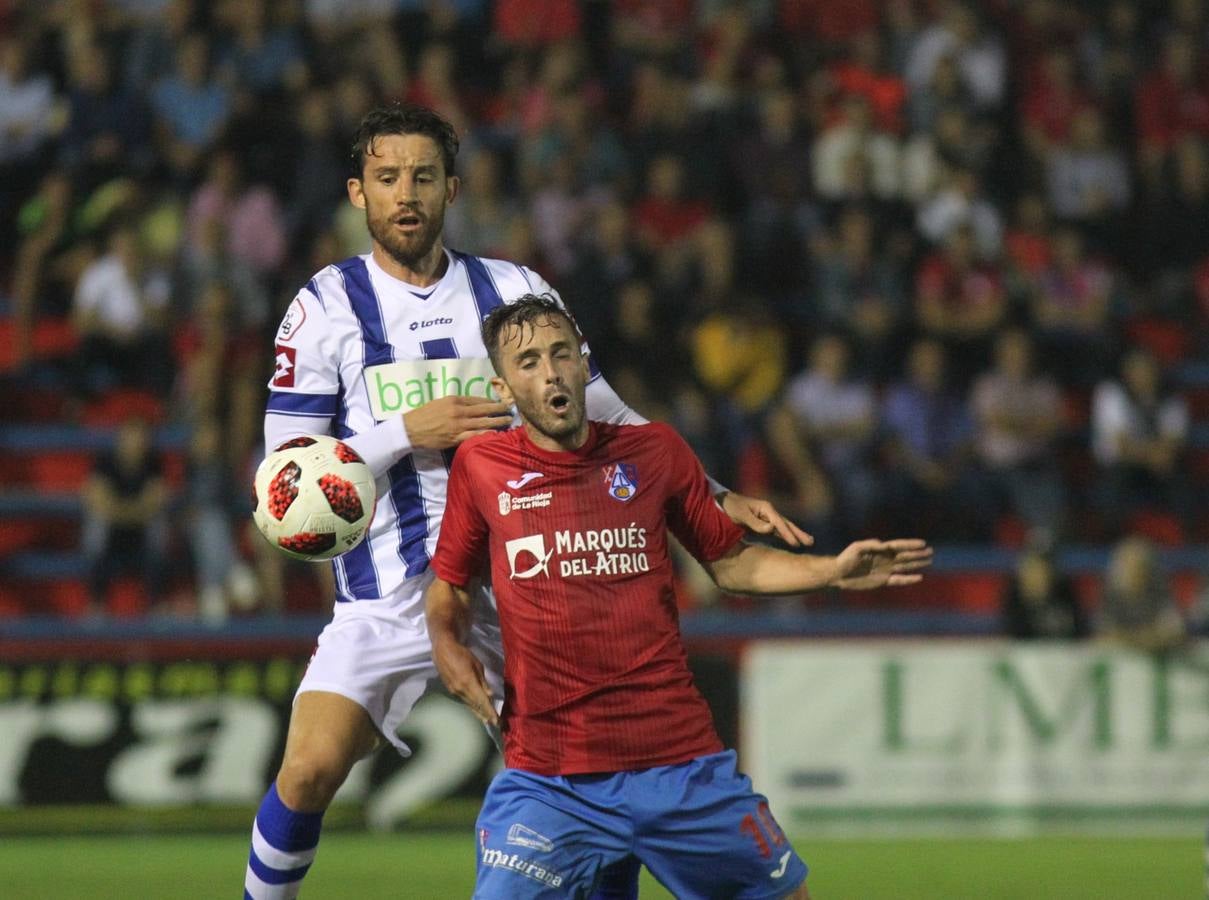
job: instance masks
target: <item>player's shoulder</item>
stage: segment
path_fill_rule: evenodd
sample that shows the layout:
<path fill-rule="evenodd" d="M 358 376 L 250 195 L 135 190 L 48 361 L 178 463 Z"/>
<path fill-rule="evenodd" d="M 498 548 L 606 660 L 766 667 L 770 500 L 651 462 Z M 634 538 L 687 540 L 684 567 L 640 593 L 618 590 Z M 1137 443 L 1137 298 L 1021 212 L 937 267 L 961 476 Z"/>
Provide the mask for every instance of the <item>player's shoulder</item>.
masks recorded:
<path fill-rule="evenodd" d="M 505 458 L 518 447 L 518 429 L 509 429 L 504 431 L 488 431 L 468 438 L 458 448 L 456 458 L 468 464 L 479 464 L 485 461 Z"/>
<path fill-rule="evenodd" d="M 684 440 L 672 426 L 662 422 L 650 422 L 639 424 L 621 424 L 597 422 L 598 433 L 606 442 L 626 447 L 633 447 L 658 451 L 665 451 L 686 446 Z"/>
<path fill-rule="evenodd" d="M 527 266 L 513 261 L 489 257 L 482 257 L 458 251 L 451 250 L 452 255 L 470 270 L 472 279 L 480 273 L 488 278 L 505 301 L 510 302 L 527 293 L 543 293 L 551 290 L 550 285 L 542 276 Z"/>
<path fill-rule="evenodd" d="M 364 256 L 353 256 L 346 259 L 327 265 L 314 274 L 299 291 L 299 296 L 308 302 L 312 301 L 327 311 L 333 306 L 346 306 L 349 302 L 349 280 L 366 271 L 366 260 Z"/>

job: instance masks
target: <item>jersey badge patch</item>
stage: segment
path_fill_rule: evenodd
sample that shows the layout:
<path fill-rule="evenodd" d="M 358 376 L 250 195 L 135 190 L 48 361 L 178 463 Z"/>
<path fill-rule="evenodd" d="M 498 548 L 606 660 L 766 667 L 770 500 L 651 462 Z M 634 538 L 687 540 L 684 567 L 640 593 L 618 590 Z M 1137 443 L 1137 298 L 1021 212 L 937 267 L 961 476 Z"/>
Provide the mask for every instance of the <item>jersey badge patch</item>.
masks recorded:
<path fill-rule="evenodd" d="M 615 499 L 626 503 L 633 498 L 636 493 L 639 479 L 636 467 L 630 463 L 618 462 L 604 466 L 602 470 L 609 495 Z"/>
<path fill-rule="evenodd" d="M 305 310 L 299 299 L 295 298 L 287 309 L 278 329 L 277 342 L 288 342 L 295 336 L 302 326 L 306 318 Z"/>

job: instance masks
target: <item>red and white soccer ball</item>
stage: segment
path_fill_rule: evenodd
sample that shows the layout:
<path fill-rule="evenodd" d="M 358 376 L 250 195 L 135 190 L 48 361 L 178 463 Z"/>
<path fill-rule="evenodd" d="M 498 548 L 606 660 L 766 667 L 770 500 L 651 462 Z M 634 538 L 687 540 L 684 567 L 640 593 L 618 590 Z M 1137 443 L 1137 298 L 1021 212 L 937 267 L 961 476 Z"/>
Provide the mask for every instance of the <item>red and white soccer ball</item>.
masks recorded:
<path fill-rule="evenodd" d="M 338 439 L 323 434 L 295 438 L 280 445 L 261 462 L 255 474 L 253 489 L 253 519 L 259 530 L 271 544 L 290 556 L 300 559 L 316 561 L 331 559 L 354 548 L 364 539 L 373 516 L 376 499 L 375 481 L 370 468 L 352 448 Z"/>

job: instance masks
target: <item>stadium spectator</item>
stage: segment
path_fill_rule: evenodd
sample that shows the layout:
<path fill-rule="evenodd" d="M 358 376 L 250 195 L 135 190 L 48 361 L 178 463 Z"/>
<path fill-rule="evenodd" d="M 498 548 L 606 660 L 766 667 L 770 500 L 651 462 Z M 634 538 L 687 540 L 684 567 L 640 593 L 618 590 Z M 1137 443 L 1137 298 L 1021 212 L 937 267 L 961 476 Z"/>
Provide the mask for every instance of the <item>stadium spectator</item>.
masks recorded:
<path fill-rule="evenodd" d="M 1015 203 L 1014 214 L 1004 236 L 1004 264 L 1010 292 L 1026 295 L 1036 290 L 1038 280 L 1044 271 L 1049 268 L 1052 254 L 1049 212 L 1042 195 L 1029 191 L 1019 196 Z"/>
<path fill-rule="evenodd" d="M 911 91 L 925 91 L 942 59 L 951 56 L 954 60 L 961 84 L 979 110 L 988 111 L 997 108 L 1002 101 L 1007 87 L 1006 55 L 999 39 L 990 31 L 972 6 L 959 2 L 943 4 L 944 13 L 939 20 L 918 33 L 910 49 L 910 57 L 906 60 L 905 79 Z"/>
<path fill-rule="evenodd" d="M 976 255 L 983 260 L 995 260 L 1000 254 L 1003 228 L 1002 215 L 992 200 L 985 194 L 982 182 L 975 170 L 954 165 L 945 166 L 937 191 L 921 201 L 917 208 L 916 225 L 921 234 L 934 245 L 947 244 L 958 230 L 969 229 Z"/>
<path fill-rule="evenodd" d="M 590 224 L 578 237 L 576 244 L 575 267 L 567 276 L 568 296 L 575 298 L 573 313 L 585 334 L 605 334 L 613 319 L 619 296 L 624 287 L 647 271 L 646 257 L 639 251 L 628 221 L 628 211 L 620 201 L 613 200 L 595 208 Z M 595 351 L 604 361 L 614 345 L 612 341 L 605 339 Z M 607 362 L 602 364 L 607 371 L 614 370 Z"/>
<path fill-rule="evenodd" d="M 986 539 L 990 532 L 988 489 L 971 469 L 973 425 L 963 397 L 950 383 L 944 346 L 936 340 L 922 339 L 912 345 L 907 360 L 905 377 L 891 384 L 886 391 L 880 415 L 888 463 L 885 484 L 885 507 L 882 514 L 897 525 L 908 525 L 951 540 Z"/>
<path fill-rule="evenodd" d="M 1047 179 L 1050 205 L 1057 217 L 1089 226 L 1098 226 L 1102 234 L 1128 204 L 1131 196 L 1131 178 L 1125 154 L 1107 142 L 1101 115 L 1093 107 L 1084 107 L 1077 112 L 1071 124 L 1069 142 L 1057 146 L 1048 154 Z"/>
<path fill-rule="evenodd" d="M 952 177 L 952 171 L 965 169 L 977 172 L 985 168 L 989 158 L 990 144 L 958 105 L 948 105 L 938 110 L 934 127 L 917 130 L 904 146 L 902 161 L 902 198 L 917 207 L 937 195 Z"/>
<path fill-rule="evenodd" d="M 878 130 L 872 117 L 869 100 L 861 94 L 851 94 L 842 98 L 840 114 L 817 138 L 812 149 L 814 189 L 826 201 L 836 202 L 862 198 L 866 189 L 880 201 L 895 200 L 900 194 L 901 148 L 896 136 L 886 131 Z"/>
<path fill-rule="evenodd" d="M 112 57 L 101 45 L 84 45 L 70 51 L 67 62 L 70 75 L 68 93 L 68 122 L 60 145 L 59 162 L 76 171 L 84 187 L 91 188 L 110 177 L 145 170 L 154 163 L 148 143 L 149 125 L 146 103 L 139 94 L 116 83 L 112 70 Z"/>
<path fill-rule="evenodd" d="M 914 315 L 917 326 L 925 335 L 945 342 L 955 354 L 955 376 L 965 382 L 981 365 L 993 334 L 1007 315 L 1007 300 L 1000 273 L 996 267 L 977 259 L 973 230 L 965 225 L 954 228 L 945 241 L 943 248 L 927 257 L 919 267 L 916 277 Z"/>
<path fill-rule="evenodd" d="M 1050 264 L 1038 274 L 1029 293 L 1032 321 L 1043 355 L 1065 384 L 1089 388 L 1105 370 L 1117 338 L 1112 320 L 1113 284 L 1111 272 L 1099 260 L 1088 257 L 1081 234 L 1073 227 L 1061 227 L 1054 232 L 1050 241 Z"/>
<path fill-rule="evenodd" d="M 1059 46 L 1051 49 L 1027 79 L 1029 85 L 1021 101 L 1021 112 L 1024 143 L 1036 160 L 1043 164 L 1055 149 L 1065 146 L 1071 139 L 1075 121 L 1092 104 L 1093 99 L 1076 81 L 1076 62 L 1071 48 Z"/>
<path fill-rule="evenodd" d="M 0 172 L 1 196 L 6 196 L 16 183 L 12 180 L 35 160 L 35 156 L 65 123 L 65 112 L 56 96 L 54 83 L 47 73 L 33 68 L 26 45 L 12 35 L 0 40 Z"/>
<path fill-rule="evenodd" d="M 273 21 L 269 0 L 247 0 L 243 2 L 225 5 L 219 12 L 227 26 L 226 40 L 217 48 L 218 66 L 242 90 L 248 90 L 255 95 L 273 95 L 288 87 L 299 87 L 305 82 L 306 74 L 303 49 L 298 35 L 291 29 Z"/>
<path fill-rule="evenodd" d="M 161 599 L 167 573 L 169 492 L 165 482 L 161 457 L 153 445 L 153 435 L 147 422 L 137 417 L 125 421 L 118 430 L 113 448 L 102 453 L 82 493 L 85 514 L 81 548 L 89 567 L 90 615 L 97 616 L 106 614 L 108 591 L 114 578 L 123 573 L 138 573 L 147 599 L 152 604 Z"/>
<path fill-rule="evenodd" d="M 711 462 L 721 467 L 715 470 L 726 483 L 735 483 L 737 461 L 759 436 L 763 426 L 763 417 L 781 389 L 787 370 L 787 342 L 783 331 L 777 327 L 768 310 L 754 298 L 739 306 L 717 308 L 691 330 L 690 342 L 692 370 L 698 381 L 707 390 L 711 408 L 710 431 L 714 445 L 707 453 Z"/>
<path fill-rule="evenodd" d="M 676 250 L 686 246 L 685 242 L 704 224 L 712 212 L 707 203 L 687 195 L 684 159 L 672 154 L 665 154 L 653 159 L 646 173 L 646 189 L 644 195 L 638 199 L 633 208 L 633 225 L 641 246 L 649 252 L 657 252 L 666 248 Z"/>
<path fill-rule="evenodd" d="M 769 421 L 769 441 L 802 511 L 826 516 L 831 525 L 828 533 L 858 533 L 868 526 L 872 511 L 879 497 L 879 486 L 873 458 L 874 440 L 878 422 L 876 398 L 868 383 L 849 374 L 850 352 L 847 342 L 836 334 L 826 334 L 817 339 L 811 348 L 808 368 L 789 381 L 778 409 Z"/>
<path fill-rule="evenodd" d="M 209 156 L 206 179 L 191 197 L 186 217 L 186 248 L 203 243 L 205 233 L 215 226 L 225 243 L 225 255 L 245 265 L 262 278 L 276 271 L 283 262 L 287 246 L 284 216 L 273 192 L 265 185 L 247 183 L 242 164 L 232 151 L 222 150 Z"/>
<path fill-rule="evenodd" d="M 975 424 L 974 443 L 978 460 L 1008 510 L 1034 528 L 1045 528 L 1057 535 L 1063 534 L 1066 514 L 1065 491 L 1055 452 L 1063 421 L 1061 393 L 1055 381 L 1033 371 L 1033 347 L 1026 332 L 1013 329 L 999 334 L 994 347 L 994 368 L 980 376 L 972 387 L 970 405 Z"/>
<path fill-rule="evenodd" d="M 1096 636 L 1106 642 L 1150 653 L 1165 653 L 1177 649 L 1185 641 L 1186 629 L 1182 615 L 1168 586 L 1155 547 L 1145 539 L 1134 535 L 1123 539 L 1114 546 L 1109 560 Z"/>
<path fill-rule="evenodd" d="M 537 50 L 579 35 L 582 25 L 582 15 L 578 4 L 572 0 L 499 0 L 494 4 L 493 35 L 505 46 L 520 50 Z"/>
<path fill-rule="evenodd" d="M 154 85 L 151 95 L 160 152 L 163 158 L 180 177 L 187 177 L 195 173 L 203 162 L 204 154 L 216 144 L 233 112 L 232 98 L 229 90 L 214 77 L 211 58 L 212 48 L 210 39 L 205 32 L 192 32 L 179 45 L 175 72 Z"/>
<path fill-rule="evenodd" d="M 810 319 L 825 328 L 854 335 L 856 370 L 867 376 L 884 379 L 893 363 L 893 342 L 906 313 L 903 279 L 891 256 L 878 252 L 874 219 L 862 207 L 850 207 L 842 212 L 835 228 L 825 232 L 813 243 L 815 282 L 811 292 Z"/>
<path fill-rule="evenodd" d="M 1176 512 L 1185 520 L 1190 500 L 1181 462 L 1188 438 L 1189 414 L 1186 400 L 1167 386 L 1157 361 L 1148 351 L 1134 347 L 1122 357 L 1117 378 L 1105 381 L 1096 387 L 1091 410 L 1091 439 L 1093 452 L 1101 470 L 1099 485 L 1101 512 L 1112 531 L 1119 531 L 1133 513 L 1156 505 Z"/>
<path fill-rule="evenodd" d="M 215 625 L 225 621 L 233 607 L 247 609 L 256 602 L 256 585 L 250 570 L 240 557 L 235 543 L 235 524 L 247 516 L 244 483 L 232 466 L 219 421 L 207 417 L 194 425 L 190 443 L 183 493 L 185 523 L 194 567 L 198 614 L 203 621 Z"/>
<path fill-rule="evenodd" d="M 347 167 L 336 131 L 332 92 L 317 87 L 301 93 L 295 113 L 291 143 L 295 151 L 287 156 L 291 161 L 289 168 L 289 191 L 284 198 L 286 232 L 291 243 L 296 244 L 302 238 L 328 226 L 341 199 L 340 180 Z"/>
<path fill-rule="evenodd" d="M 1165 162 L 1167 154 L 1178 141 L 1187 136 L 1209 137 L 1209 87 L 1201 83 L 1196 38 L 1179 30 L 1165 36 L 1161 58 L 1136 87 L 1136 120 L 1139 160 L 1147 177 L 1152 181 Z"/>
<path fill-rule="evenodd" d="M 83 270 L 76 287 L 72 313 L 73 323 L 82 340 L 77 359 L 83 393 L 94 393 L 108 383 L 136 385 L 165 395 L 172 384 L 172 366 L 165 329 L 170 293 L 168 273 L 149 266 L 137 233 L 129 223 L 120 221 L 112 226 L 106 240 L 106 253 L 96 259 Z"/>
<path fill-rule="evenodd" d="M 1017 557 L 1012 577 L 1003 595 L 1001 612 L 1004 632 L 1007 636 L 1020 640 L 1072 640 L 1086 638 L 1090 633 L 1089 624 L 1070 580 L 1058 566 L 1052 541 L 1048 536 L 1035 533 Z"/>
<path fill-rule="evenodd" d="M 498 152 L 485 148 L 468 156 L 464 180 L 468 187 L 467 196 L 450 208 L 447 217 L 446 230 L 451 246 L 476 254 L 497 254 L 506 241 L 506 234 L 511 221 L 522 211 L 520 205 L 505 187 L 508 180 L 504 161 Z"/>

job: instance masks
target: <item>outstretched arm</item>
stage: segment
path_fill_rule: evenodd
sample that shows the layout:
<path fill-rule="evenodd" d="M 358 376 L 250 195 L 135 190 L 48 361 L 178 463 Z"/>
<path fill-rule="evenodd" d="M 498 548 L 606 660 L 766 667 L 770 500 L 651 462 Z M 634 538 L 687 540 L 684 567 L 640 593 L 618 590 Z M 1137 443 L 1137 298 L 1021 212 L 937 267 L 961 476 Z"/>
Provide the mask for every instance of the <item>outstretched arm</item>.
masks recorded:
<path fill-rule="evenodd" d="M 468 591 L 436 577 L 426 593 L 426 619 L 429 636 L 432 644 L 434 663 L 443 682 L 449 691 L 464 702 L 484 724 L 490 727 L 497 727 L 499 722 L 482 664 L 467 646 L 472 616 Z"/>
<path fill-rule="evenodd" d="M 931 564 L 933 550 L 921 539 L 901 539 L 886 541 L 871 539 L 852 543 L 837 556 L 796 554 L 763 545 L 740 543 L 719 559 L 704 565 L 722 590 L 755 594 L 790 594 L 831 587 L 852 590 L 863 590 L 912 584 L 922 580 L 921 570 Z"/>

